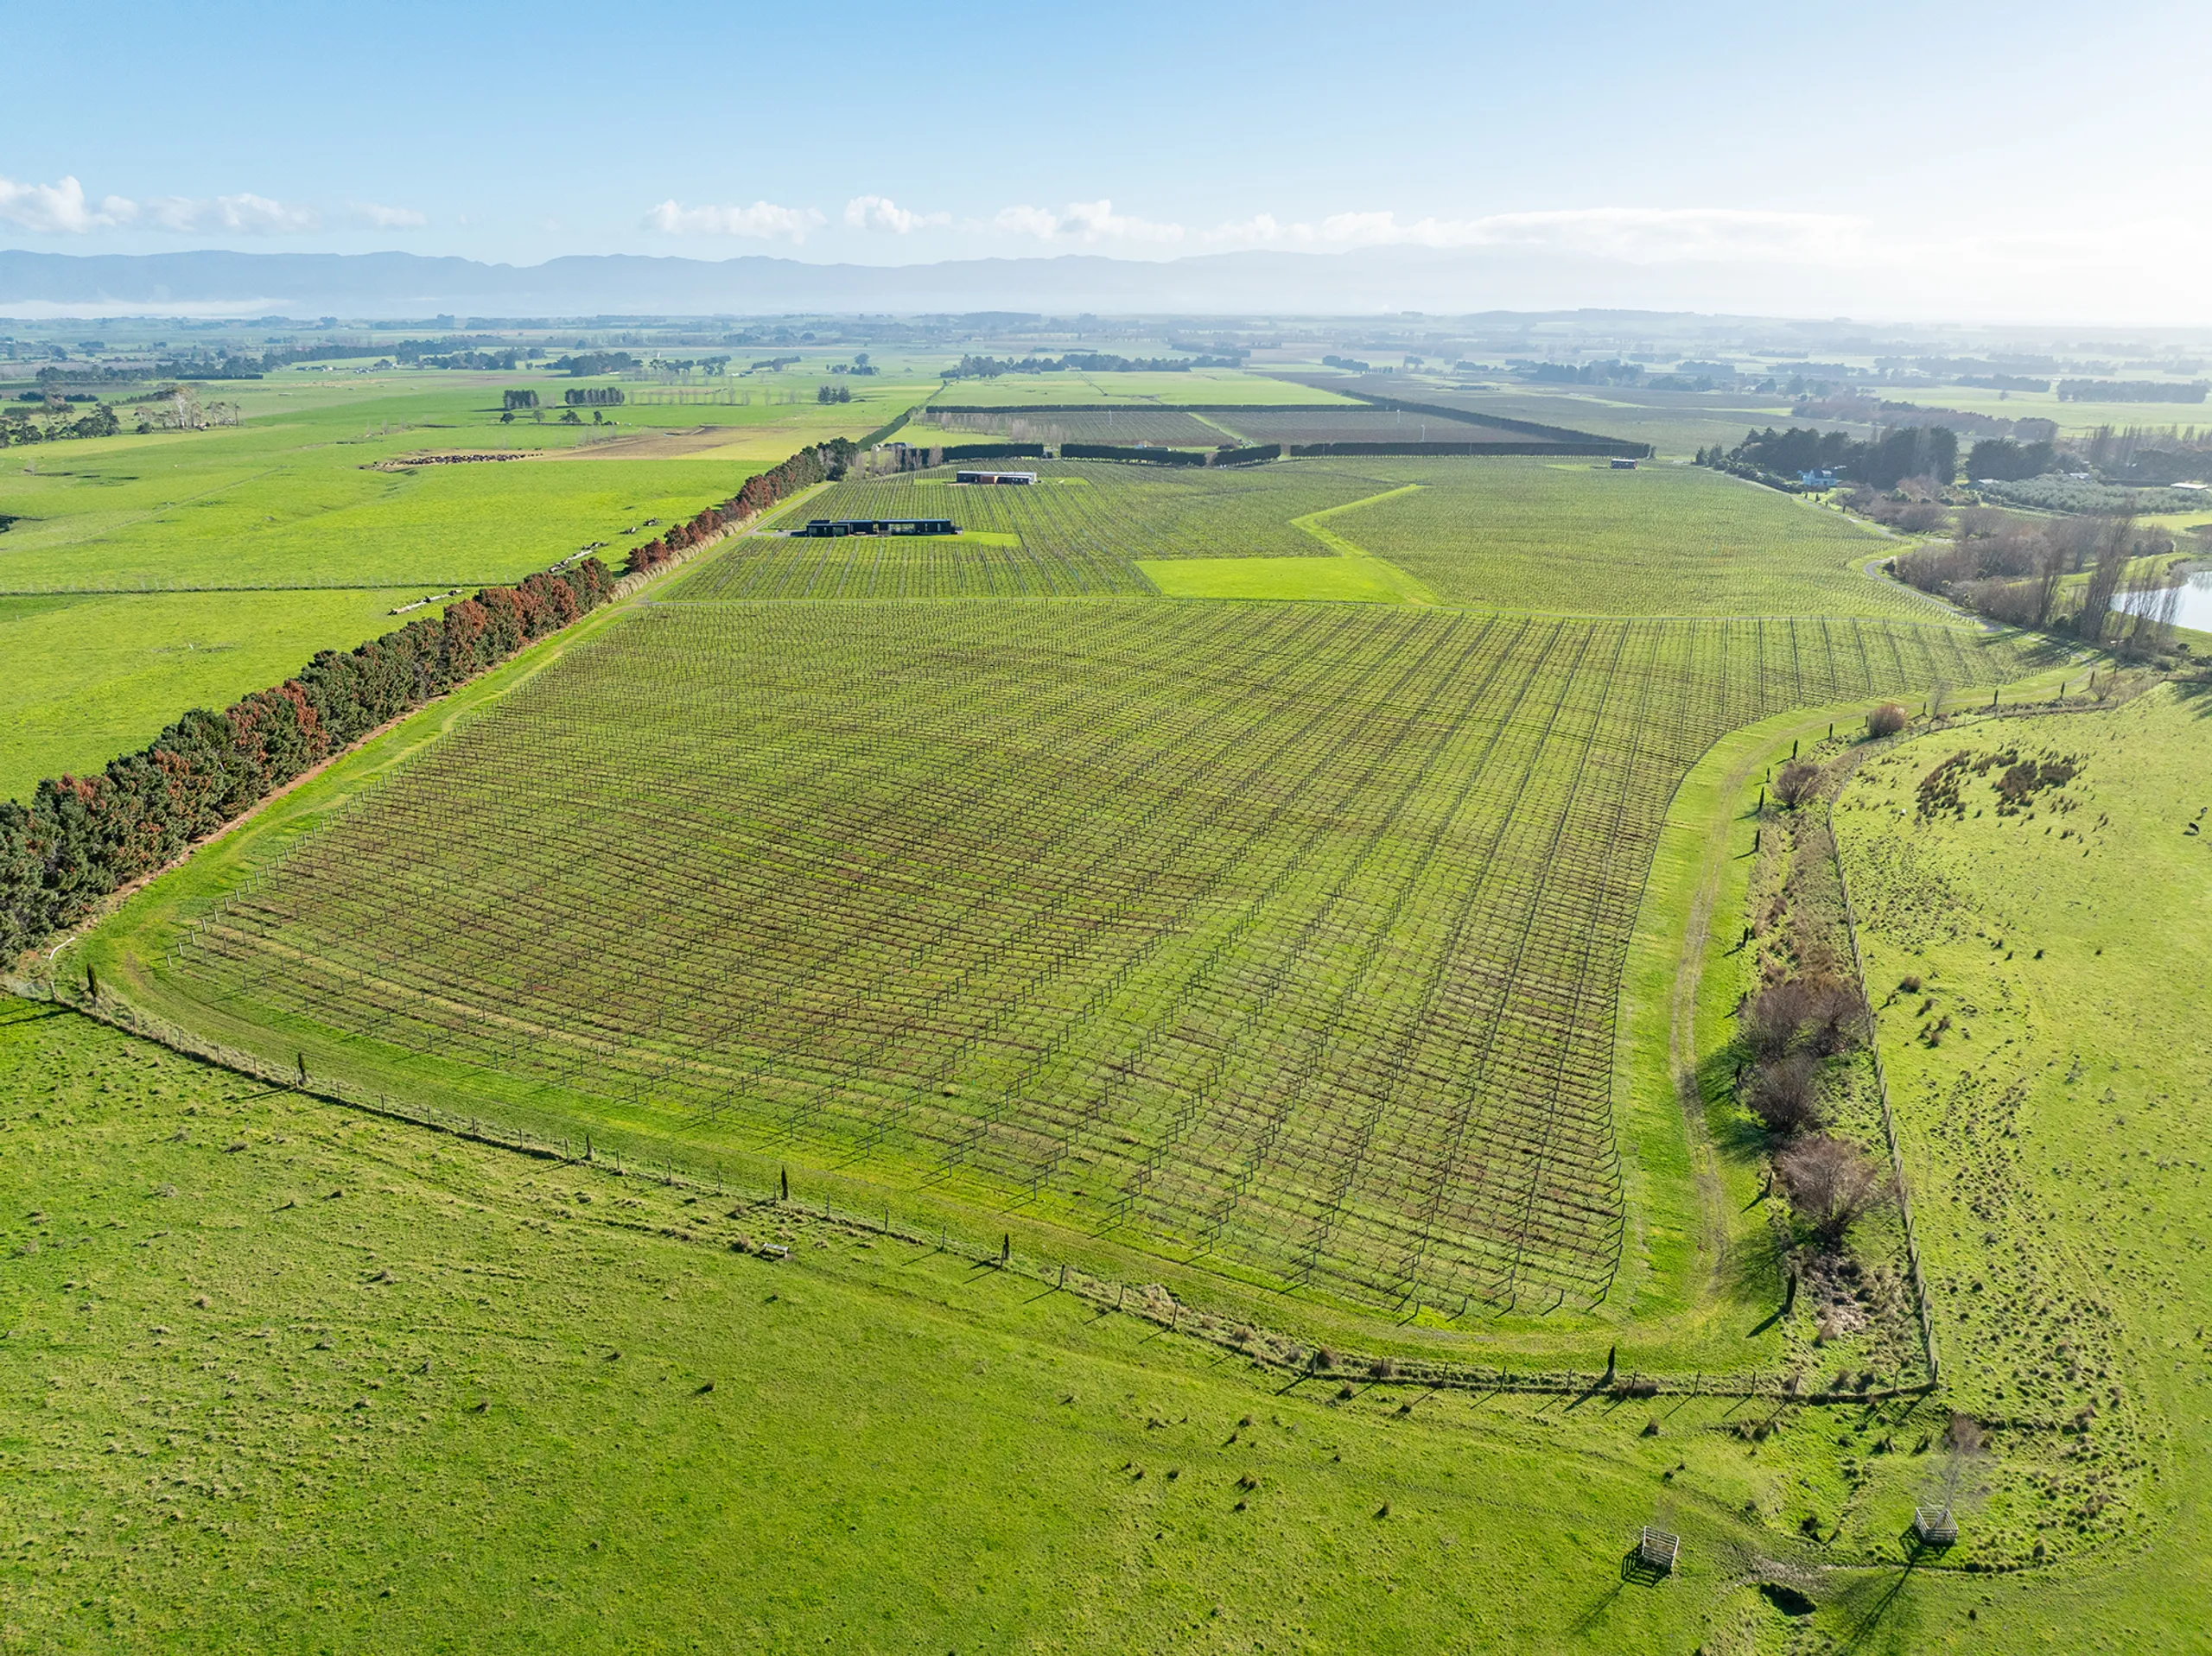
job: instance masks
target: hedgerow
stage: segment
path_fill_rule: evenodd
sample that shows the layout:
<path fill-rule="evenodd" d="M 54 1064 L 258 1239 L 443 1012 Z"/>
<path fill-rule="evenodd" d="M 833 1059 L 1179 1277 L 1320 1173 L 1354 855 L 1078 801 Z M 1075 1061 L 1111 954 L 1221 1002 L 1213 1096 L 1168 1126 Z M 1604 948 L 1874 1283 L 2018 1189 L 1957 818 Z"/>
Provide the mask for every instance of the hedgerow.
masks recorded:
<path fill-rule="evenodd" d="M 294 678 L 245 697 L 221 713 L 192 709 L 143 750 L 112 760 L 99 776 L 63 775 L 41 782 L 29 805 L 0 801 L 0 959 L 7 959 L 83 917 L 114 891 L 157 869 L 366 733 L 509 658 L 530 642 L 565 627 L 608 599 L 614 579 L 594 556 L 533 574 L 516 587 L 494 587 L 348 651 L 323 650 Z M 815 483 L 842 475 L 855 446 L 842 439 L 801 451 L 770 471 L 750 478 L 736 495 L 631 551 L 624 573 L 644 574 L 736 521 L 758 514 Z"/>
<path fill-rule="evenodd" d="M 749 478 L 738 493 L 718 504 L 703 509 L 691 519 L 632 549 L 622 571 L 626 575 L 643 574 L 670 562 L 683 551 L 709 539 L 734 523 L 758 515 L 812 485 L 842 477 L 856 448 L 848 439 L 836 439 L 826 444 L 803 449 L 769 471 Z"/>
<path fill-rule="evenodd" d="M 0 801 L 0 958 L 9 957 L 84 916 L 110 892 L 155 870 L 251 808 L 257 802 L 381 724 L 510 657 L 527 643 L 563 627 L 604 601 L 613 582 L 603 562 L 593 558 L 531 575 L 516 587 L 493 587 L 346 652 L 324 650 L 290 680 L 245 696 L 224 711 L 189 710 L 143 750 L 120 757 L 96 776 L 65 775 L 41 782 L 29 804 Z"/>

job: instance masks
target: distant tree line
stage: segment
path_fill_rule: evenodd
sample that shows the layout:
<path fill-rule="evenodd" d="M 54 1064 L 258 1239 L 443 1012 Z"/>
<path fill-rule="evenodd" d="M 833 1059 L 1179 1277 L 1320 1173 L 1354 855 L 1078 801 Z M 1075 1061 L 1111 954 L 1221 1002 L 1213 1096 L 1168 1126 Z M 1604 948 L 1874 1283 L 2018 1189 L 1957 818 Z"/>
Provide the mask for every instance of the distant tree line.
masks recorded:
<path fill-rule="evenodd" d="M 1898 580 L 2004 624 L 2054 632 L 2133 652 L 2164 650 L 2171 645 L 2180 586 L 2168 566 L 2176 546 L 2170 534 L 2137 525 L 2131 512 L 2033 519 L 1979 508 L 1960 512 L 1952 542 L 1898 555 L 1891 564 Z M 2074 575 L 2087 576 L 2075 588 L 2068 581 Z"/>
<path fill-rule="evenodd" d="M 1698 451 L 1697 462 L 1789 491 L 1799 489 L 1802 473 L 1828 472 L 1876 490 L 1891 490 L 1907 479 L 1925 478 L 1940 488 L 1956 478 L 1958 447 L 1955 433 L 1941 425 L 1891 428 L 1870 440 L 1858 440 L 1845 432 L 1804 428 L 1748 432 L 1745 441 L 1725 453 L 1718 445 Z"/>
<path fill-rule="evenodd" d="M 581 352 L 556 358 L 549 365 L 554 370 L 576 378 L 591 377 L 616 372 L 639 371 L 643 365 L 637 358 L 627 352 L 606 351 L 592 352 Z"/>
<path fill-rule="evenodd" d="M 45 410 L 49 415 L 44 424 L 34 424 L 29 409 L 13 408 L 0 415 L 0 447 L 69 439 L 113 436 L 121 431 L 120 421 L 113 407 L 98 403 L 92 409 L 73 420 L 54 417 L 58 411 Z"/>
<path fill-rule="evenodd" d="M 492 587 L 346 652 L 323 650 L 295 677 L 238 701 L 220 714 L 200 708 L 187 713 L 144 749 L 113 760 L 98 776 L 52 777 L 40 783 L 29 804 L 0 801 L 0 959 L 7 959 L 92 912 L 102 899 L 245 813 L 259 800 L 379 726 L 509 658 L 527 643 L 565 626 L 605 600 L 613 582 L 603 562 L 588 558 L 506 587 Z"/>
<path fill-rule="evenodd" d="M 826 384 L 817 387 L 817 403 L 849 403 L 853 400 L 850 386 L 842 385 L 833 386 Z"/>
<path fill-rule="evenodd" d="M 565 404 L 571 408 L 616 406 L 623 404 L 626 399 L 624 391 L 619 387 L 568 388 L 563 394 Z"/>
<path fill-rule="evenodd" d="M 856 444 L 840 438 L 798 452 L 770 471 L 750 477 L 734 497 L 699 511 L 693 518 L 632 549 L 624 564 L 624 574 L 639 574 L 658 568 L 734 523 L 753 517 L 814 484 L 842 479 L 858 451 Z"/>
<path fill-rule="evenodd" d="M 539 407 L 538 393 L 533 389 L 509 388 L 503 392 L 503 408 L 507 410 L 531 409 Z"/>

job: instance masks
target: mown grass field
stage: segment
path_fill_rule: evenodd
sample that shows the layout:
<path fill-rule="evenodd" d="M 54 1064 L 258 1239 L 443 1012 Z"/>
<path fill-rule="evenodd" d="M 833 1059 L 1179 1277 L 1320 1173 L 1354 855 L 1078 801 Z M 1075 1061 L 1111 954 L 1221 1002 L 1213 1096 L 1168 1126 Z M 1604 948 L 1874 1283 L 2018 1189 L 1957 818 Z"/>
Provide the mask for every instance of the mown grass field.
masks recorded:
<path fill-rule="evenodd" d="M 349 644 L 403 623 L 388 613 L 393 606 L 440 588 L 71 596 L 0 600 L 0 669 L 10 675 L 8 715 L 0 745 L 0 797 L 26 798 L 42 778 L 70 771 L 96 770 L 110 758 L 144 743 L 186 707 L 225 705 L 243 693 L 276 682 L 297 671 L 316 648 Z"/>
<path fill-rule="evenodd" d="M 0 455 L 0 515 L 15 520 L 0 537 L 0 677 L 15 688 L 16 717 L 0 730 L 0 795 L 22 796 L 45 775 L 92 769 L 149 739 L 187 707 L 219 705 L 283 679 L 323 647 L 347 648 L 392 625 L 391 606 L 433 593 L 515 579 L 598 541 L 619 550 L 626 528 L 683 518 L 808 440 L 869 430 L 928 388 L 864 379 L 871 401 L 825 407 L 806 403 L 752 407 L 614 409 L 632 441 L 575 448 L 593 428 L 499 422 L 501 387 L 527 381 L 556 403 L 564 382 L 540 376 L 348 375 L 341 381 L 293 371 L 248 387 L 200 386 L 205 400 L 237 398 L 246 416 L 239 427 L 53 443 Z M 391 471 L 371 468 L 424 452 L 543 447 L 554 458 Z M 707 422 L 711 443 L 687 434 Z"/>

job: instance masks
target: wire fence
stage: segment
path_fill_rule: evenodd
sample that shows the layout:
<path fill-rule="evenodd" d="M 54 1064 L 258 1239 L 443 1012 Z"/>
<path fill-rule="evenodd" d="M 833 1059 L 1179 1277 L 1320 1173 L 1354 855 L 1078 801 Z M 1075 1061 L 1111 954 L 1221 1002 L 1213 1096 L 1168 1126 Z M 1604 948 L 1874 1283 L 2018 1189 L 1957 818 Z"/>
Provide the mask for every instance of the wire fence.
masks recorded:
<path fill-rule="evenodd" d="M 817 1202 L 698 1170 L 595 1145 L 589 1137 L 535 1135 L 486 1117 L 442 1109 L 308 1072 L 303 1058 L 296 1069 L 202 1037 L 124 1001 L 111 991 L 92 992 L 65 982 L 9 983 L 10 992 L 51 1002 L 170 1050 L 272 1088 L 521 1156 L 743 1202 L 760 1214 L 931 1248 L 983 1267 L 1011 1272 L 1099 1306 L 1231 1352 L 1296 1384 L 1309 1380 L 1388 1385 L 1439 1392 L 1528 1394 L 1627 1402 L 1665 1397 L 1701 1397 L 1787 1405 L 1853 1405 L 1923 1396 L 1934 1383 L 1900 1381 L 1837 1389 L 1808 1388 L 1800 1375 L 1764 1370 L 1728 1374 L 1624 1371 L 1610 1361 L 1603 1369 L 1553 1368 L 1357 1352 L 1299 1337 L 1190 1304 L 1163 1285 L 1102 1276 L 1071 1261 L 1013 1247 L 1010 1231 L 995 1248 L 954 1234 L 949 1225 L 897 1214 L 887 1198 L 839 1206 L 827 1195 Z M 730 1249 L 779 1259 L 789 1250 L 777 1243 L 740 1238 Z"/>

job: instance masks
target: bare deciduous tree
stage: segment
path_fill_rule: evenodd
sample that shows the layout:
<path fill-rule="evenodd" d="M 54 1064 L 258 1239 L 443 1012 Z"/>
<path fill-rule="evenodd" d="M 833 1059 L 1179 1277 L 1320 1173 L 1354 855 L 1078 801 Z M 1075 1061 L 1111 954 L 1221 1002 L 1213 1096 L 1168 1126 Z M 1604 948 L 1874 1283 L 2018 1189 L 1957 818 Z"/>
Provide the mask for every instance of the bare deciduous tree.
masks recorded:
<path fill-rule="evenodd" d="M 1778 1155 L 1775 1164 L 1796 1212 L 1827 1246 L 1837 1246 L 1859 1220 L 1892 1199 L 1894 1190 L 1888 1171 L 1857 1146 L 1823 1133 L 1799 1139 Z"/>
<path fill-rule="evenodd" d="M 1744 1102 L 1770 1131 L 1780 1133 L 1796 1133 L 1818 1127 L 1822 1120 L 1818 1063 L 1809 1053 L 1796 1052 L 1773 1057 L 1754 1067 L 1745 1088 Z"/>
<path fill-rule="evenodd" d="M 1815 797 L 1824 773 L 1821 766 L 1808 760 L 1794 760 L 1784 765 L 1776 778 L 1774 787 L 1776 796 L 1787 809 L 1795 809 Z"/>

